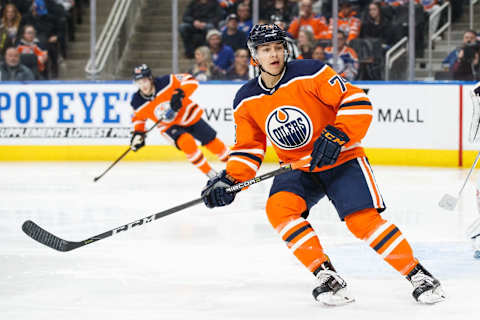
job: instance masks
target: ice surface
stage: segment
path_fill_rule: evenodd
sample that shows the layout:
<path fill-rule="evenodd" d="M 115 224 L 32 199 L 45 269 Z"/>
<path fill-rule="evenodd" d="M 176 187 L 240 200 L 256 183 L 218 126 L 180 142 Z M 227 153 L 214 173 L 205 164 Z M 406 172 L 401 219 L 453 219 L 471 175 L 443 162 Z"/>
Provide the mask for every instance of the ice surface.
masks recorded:
<path fill-rule="evenodd" d="M 264 212 L 264 205 L 271 181 L 259 184 L 242 193 L 230 207 L 211 210 L 201 204 L 129 231 L 66 253 L 57 252 L 30 239 L 21 230 L 22 221 L 30 219 L 64 239 L 78 241 L 199 197 L 206 178 L 188 163 L 143 163 L 121 162 L 96 184 L 91 181 L 111 163 L 95 162 L 91 163 L 0 163 L 0 319 L 30 320 L 75 319 L 318 319 L 472 319 L 477 317 L 480 285 L 480 261 L 472 259 L 473 251 L 464 231 L 477 216 L 474 199 L 475 171 L 453 213 L 439 208 L 437 203 L 446 192 L 456 196 L 468 169 L 373 167 L 387 207 L 384 217 L 396 223 L 413 246 L 416 256 L 444 285 L 448 298 L 445 302 L 432 306 L 417 305 L 411 297 L 411 286 L 363 243 L 355 239 L 338 219 L 328 200 L 324 199 L 313 209 L 309 219 L 319 235 L 321 242 L 337 269 L 348 282 L 357 302 L 343 307 L 328 309 L 317 304 L 310 295 L 316 281 L 293 256 L 270 226 Z M 277 166 L 264 164 L 262 173 Z M 217 162 L 213 164 L 218 170 L 223 166 Z"/>

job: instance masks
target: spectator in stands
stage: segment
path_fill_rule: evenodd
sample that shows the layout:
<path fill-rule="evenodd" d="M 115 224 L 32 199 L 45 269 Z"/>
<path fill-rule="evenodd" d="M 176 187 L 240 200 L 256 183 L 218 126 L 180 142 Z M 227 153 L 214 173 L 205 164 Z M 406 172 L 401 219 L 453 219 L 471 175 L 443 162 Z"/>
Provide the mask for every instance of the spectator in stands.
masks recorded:
<path fill-rule="evenodd" d="M 453 67 L 453 80 L 476 81 L 480 80 L 480 62 L 479 55 L 480 57 L 479 46 L 476 44 L 472 45 L 466 45 L 460 50 L 458 54 L 458 58 Z"/>
<path fill-rule="evenodd" d="M 222 34 L 222 39 L 224 44 L 230 46 L 235 52 L 241 48 L 246 48 L 247 35 L 242 31 L 238 29 L 238 18 L 236 14 L 230 14 L 226 20 L 226 28 Z"/>
<path fill-rule="evenodd" d="M 357 13 L 353 9 L 351 2 L 351 0 L 339 0 L 339 4 L 338 25 L 338 30 L 342 31 L 346 36 L 346 42 L 348 43 L 349 41 L 358 37 L 360 33 L 361 23 L 360 19 L 356 17 Z M 333 29 L 333 20 L 334 19 L 330 18 L 328 30 L 330 39 L 332 37 Z"/>
<path fill-rule="evenodd" d="M 313 34 L 310 30 L 310 29 L 305 28 L 301 28 L 301 29 L 298 34 L 297 45 L 300 51 L 300 57 L 298 58 L 305 59 L 311 59 L 312 57 L 313 50 L 314 44 L 314 38 Z"/>
<path fill-rule="evenodd" d="M 296 39 L 298 36 L 301 27 L 310 29 L 316 39 L 324 39 L 328 38 L 328 29 L 325 18 L 318 16 L 314 15 L 312 8 L 312 0 L 301 0 L 299 3 L 299 16 L 293 20 L 289 27 L 288 32 Z"/>
<path fill-rule="evenodd" d="M 6 49 L 4 61 L 0 65 L 0 81 L 31 81 L 35 80 L 34 76 L 31 70 L 27 67 L 21 64 L 20 63 L 20 58 L 19 53 L 15 47 L 10 47 Z"/>
<path fill-rule="evenodd" d="M 178 28 L 183 40 L 185 51 L 185 56 L 188 58 L 193 58 L 193 54 L 196 47 L 200 46 L 205 44 L 205 37 L 208 31 L 217 27 L 218 23 L 223 17 L 223 11 L 217 1 L 218 0 L 191 0 L 184 13 L 182 22 Z"/>
<path fill-rule="evenodd" d="M 437 0 L 415 0 L 423 6 L 425 13 L 429 16 L 431 15 L 440 9 L 440 5 L 439 5 Z M 434 32 L 437 30 L 439 22 L 440 22 L 441 15 L 436 15 L 433 19 L 431 24 L 432 25 L 427 27 L 431 28 L 430 27 L 432 28 L 432 32 Z"/>
<path fill-rule="evenodd" d="M 46 66 L 48 59 L 48 51 L 42 50 L 36 37 L 36 32 L 35 28 L 31 25 L 25 25 L 23 29 L 23 33 L 19 43 L 17 49 L 20 54 L 36 54 L 37 58 L 39 72 L 45 77 L 46 70 Z"/>
<path fill-rule="evenodd" d="M 249 50 L 242 48 L 235 51 L 235 59 L 233 64 L 228 70 L 224 78 L 227 80 L 237 81 L 248 80 L 249 78 L 249 65 L 250 59 Z"/>
<path fill-rule="evenodd" d="M 322 62 L 326 60 L 325 54 L 325 50 L 324 46 L 320 44 L 316 44 L 313 49 L 312 55 L 312 59 L 322 61 Z"/>
<path fill-rule="evenodd" d="M 75 23 L 74 19 L 75 13 L 74 11 L 75 7 L 75 1 L 73 0 L 55 0 L 56 3 L 63 8 L 64 14 L 66 21 L 67 24 L 68 38 L 71 42 L 75 40 Z"/>
<path fill-rule="evenodd" d="M 379 2 L 371 2 L 368 6 L 368 11 L 365 17 L 362 21 L 361 25 L 360 38 L 380 38 L 382 43 L 382 48 L 387 48 L 392 45 L 399 40 L 395 33 L 389 20 L 384 17 L 382 13 L 381 7 Z"/>
<path fill-rule="evenodd" d="M 463 45 L 451 51 L 448 55 L 443 61 L 442 64 L 446 72 L 447 71 L 453 72 L 453 68 L 454 64 L 458 61 L 459 57 L 459 53 L 462 49 L 463 47 L 476 44 L 476 39 L 477 33 L 473 30 L 468 30 L 464 32 L 463 39 Z"/>
<path fill-rule="evenodd" d="M 403 6 L 404 5 L 408 4 L 408 0 L 383 0 L 383 4 L 384 3 L 393 7 Z"/>
<path fill-rule="evenodd" d="M 466 0 L 445 0 L 451 3 L 452 15 L 452 23 L 454 23 L 458 21 L 460 19 L 463 14 L 463 9 L 467 2 Z"/>
<path fill-rule="evenodd" d="M 21 15 L 17 8 L 14 4 L 7 4 L 3 10 L 3 14 L 2 16 L 0 28 L 5 30 L 7 39 L 2 39 L 2 43 L 4 41 L 11 44 L 15 44 L 17 40 L 17 36 L 21 20 Z"/>
<path fill-rule="evenodd" d="M 224 74 L 232 64 L 234 60 L 234 53 L 231 47 L 222 43 L 221 33 L 216 29 L 211 29 L 207 34 L 206 40 L 211 53 L 214 65 L 218 67 Z"/>
<path fill-rule="evenodd" d="M 236 6 L 238 1 L 236 0 L 217 0 L 222 9 L 224 10 L 226 14 L 230 14 L 235 13 Z"/>
<path fill-rule="evenodd" d="M 357 54 L 353 49 L 346 44 L 346 40 L 347 36 L 340 30 L 338 33 L 338 53 L 339 61 L 335 62 L 333 54 L 333 47 L 327 47 L 325 50 L 325 58 L 328 64 L 330 64 L 334 70 L 346 79 L 350 81 L 355 79 L 358 73 L 359 65 Z"/>
<path fill-rule="evenodd" d="M 48 51 L 48 58 L 50 62 L 50 70 L 45 71 L 45 77 L 48 78 L 48 74 L 50 71 L 50 78 L 56 78 L 58 74 L 59 35 L 61 29 L 64 22 L 62 14 L 58 9 L 58 7 L 53 2 L 44 0 L 33 0 L 30 10 L 22 16 L 20 27 L 22 29 L 25 25 L 29 25 L 33 26 L 36 32 L 36 36 L 40 44 L 40 46 Z"/>
<path fill-rule="evenodd" d="M 243 2 L 238 4 L 237 10 L 238 24 L 238 28 L 242 31 L 248 36 L 252 27 L 253 27 L 253 23 L 251 17 L 250 9 L 249 5 Z"/>
<path fill-rule="evenodd" d="M 7 30 L 2 26 L 4 25 L 0 25 L 0 59 L 2 59 L 4 55 L 6 48 L 13 45 L 13 43 L 9 40 Z"/>
<path fill-rule="evenodd" d="M 218 79 L 222 76 L 218 69 L 214 66 L 209 48 L 206 46 L 200 46 L 195 49 L 194 58 L 195 56 L 195 63 L 192 68 L 188 70 L 188 73 L 195 77 L 199 81 L 203 81 L 214 80 Z"/>
<path fill-rule="evenodd" d="M 294 8 L 296 7 L 296 3 L 291 2 L 287 0 L 271 0 L 269 6 L 264 7 L 264 12 L 261 12 L 260 16 L 267 20 L 271 20 L 272 16 L 279 17 L 284 21 L 290 23 L 294 17 L 293 12 L 294 14 Z"/>

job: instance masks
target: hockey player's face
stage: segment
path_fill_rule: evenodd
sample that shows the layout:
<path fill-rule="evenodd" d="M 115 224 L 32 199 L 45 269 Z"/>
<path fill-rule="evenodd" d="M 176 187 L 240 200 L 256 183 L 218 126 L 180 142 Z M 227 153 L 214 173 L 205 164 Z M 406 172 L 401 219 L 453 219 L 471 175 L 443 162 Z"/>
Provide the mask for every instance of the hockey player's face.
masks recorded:
<path fill-rule="evenodd" d="M 273 74 L 276 74 L 282 70 L 284 66 L 284 45 L 280 42 L 275 42 L 271 43 L 268 43 L 257 47 L 257 58 L 260 65 L 267 71 Z"/>
<path fill-rule="evenodd" d="M 152 82 L 150 78 L 142 78 L 135 81 L 136 86 L 139 88 L 142 93 L 148 95 L 151 93 L 152 89 Z"/>

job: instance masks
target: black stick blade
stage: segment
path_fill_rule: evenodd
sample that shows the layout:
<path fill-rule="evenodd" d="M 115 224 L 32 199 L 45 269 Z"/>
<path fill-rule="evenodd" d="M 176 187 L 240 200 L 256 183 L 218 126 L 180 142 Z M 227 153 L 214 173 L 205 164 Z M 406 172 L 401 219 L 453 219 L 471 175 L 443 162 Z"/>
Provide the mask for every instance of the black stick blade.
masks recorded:
<path fill-rule="evenodd" d="M 56 236 L 45 230 L 32 221 L 27 219 L 22 226 L 22 230 L 30 237 L 38 242 L 58 251 L 64 252 L 69 251 L 77 247 L 75 242 L 70 242 L 62 239 Z"/>

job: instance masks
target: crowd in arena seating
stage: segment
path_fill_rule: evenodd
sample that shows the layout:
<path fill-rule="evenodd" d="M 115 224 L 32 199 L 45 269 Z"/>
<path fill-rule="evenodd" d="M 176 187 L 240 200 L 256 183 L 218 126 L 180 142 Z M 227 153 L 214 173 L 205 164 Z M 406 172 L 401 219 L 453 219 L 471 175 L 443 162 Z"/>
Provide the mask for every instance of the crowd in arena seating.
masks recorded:
<path fill-rule="evenodd" d="M 81 23 L 82 9 L 90 2 L 87 0 L 0 0 L 0 56 L 2 61 L 0 65 L 0 81 L 13 80 L 19 81 L 30 80 L 57 79 L 60 61 L 67 57 L 68 41 L 75 41 L 75 24 Z"/>
<path fill-rule="evenodd" d="M 332 42 L 333 25 L 332 12 L 332 1 L 322 0 L 265 0 L 260 2 L 259 23 L 275 23 L 287 32 L 291 38 L 288 42 L 290 54 L 289 59 L 319 59 L 327 63 L 348 80 L 383 80 L 384 60 L 385 52 L 403 37 L 408 35 L 408 19 L 409 11 L 408 0 L 339 0 L 338 25 L 338 54 L 340 59 L 334 60 Z M 180 29 L 187 58 L 195 58 L 194 74 L 199 80 L 233 79 L 244 80 L 242 69 L 249 68 L 248 78 L 254 77 L 258 71 L 242 57 L 250 52 L 246 49 L 246 39 L 252 26 L 252 0 L 191 0 L 184 14 Z M 452 6 L 452 22 L 457 21 L 463 13 L 462 9 L 467 0 L 415 0 L 416 58 L 424 57 L 426 45 L 425 40 L 429 25 L 429 15 L 439 9 L 444 2 L 449 1 Z M 466 67 L 459 62 L 454 64 L 460 54 L 463 58 L 465 50 L 456 49 L 455 61 L 451 63 L 451 78 L 464 79 L 458 74 L 465 73 Z M 438 14 L 430 26 L 435 30 L 446 17 Z M 478 64 L 479 46 L 475 46 L 474 62 Z M 473 74 L 473 79 L 478 79 L 480 73 Z M 469 49 L 466 55 L 471 56 Z M 202 53 L 196 52 L 198 47 Z"/>

